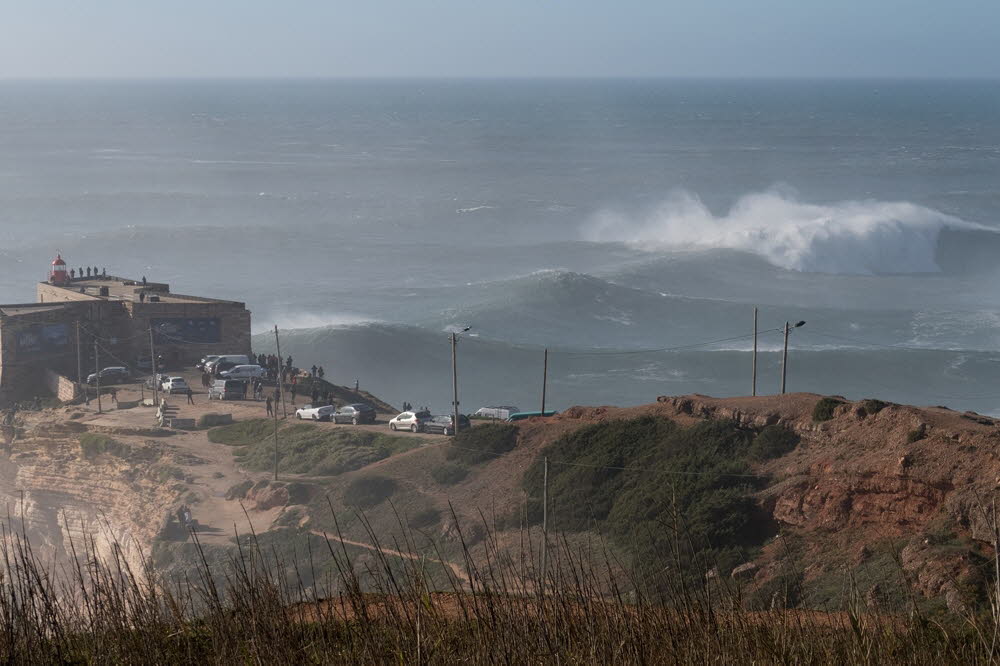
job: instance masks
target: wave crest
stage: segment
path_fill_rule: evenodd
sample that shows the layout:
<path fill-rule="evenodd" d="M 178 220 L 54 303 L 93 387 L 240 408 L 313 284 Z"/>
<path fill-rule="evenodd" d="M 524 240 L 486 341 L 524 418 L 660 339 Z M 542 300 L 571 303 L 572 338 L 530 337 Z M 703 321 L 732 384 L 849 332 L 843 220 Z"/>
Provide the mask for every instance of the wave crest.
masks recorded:
<path fill-rule="evenodd" d="M 777 267 L 795 271 L 838 274 L 891 274 L 940 272 L 936 257 L 939 236 L 944 229 L 997 231 L 929 208 L 906 202 L 848 201 L 825 205 L 803 203 L 787 193 L 772 191 L 748 194 L 739 199 L 725 215 L 715 216 L 698 197 L 679 190 L 645 216 L 631 217 L 611 210 L 600 213 L 583 228 L 584 239 L 595 242 L 621 242 L 638 249 L 655 251 L 693 249 L 729 249 L 755 253 Z"/>

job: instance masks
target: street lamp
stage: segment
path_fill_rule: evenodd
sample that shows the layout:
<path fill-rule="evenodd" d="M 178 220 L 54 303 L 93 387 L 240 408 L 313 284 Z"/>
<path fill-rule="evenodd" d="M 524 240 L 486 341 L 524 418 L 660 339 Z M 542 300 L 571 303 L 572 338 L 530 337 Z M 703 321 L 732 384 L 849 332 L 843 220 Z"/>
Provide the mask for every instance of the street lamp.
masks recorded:
<path fill-rule="evenodd" d="M 459 406 L 457 380 L 457 355 L 456 351 L 457 345 L 457 332 L 453 331 L 451 334 L 452 360 L 453 398 L 453 412 L 454 426 L 453 431 L 456 436 L 460 430 L 459 411 Z M 465 326 L 460 332 L 464 333 L 470 330 L 472 326 Z"/>
<path fill-rule="evenodd" d="M 781 394 L 785 394 L 786 390 L 787 361 L 788 351 L 788 342 L 790 330 L 794 328 L 798 328 L 804 326 L 806 322 L 804 321 L 798 321 L 793 327 L 787 320 L 784 326 L 784 342 L 782 362 Z"/>

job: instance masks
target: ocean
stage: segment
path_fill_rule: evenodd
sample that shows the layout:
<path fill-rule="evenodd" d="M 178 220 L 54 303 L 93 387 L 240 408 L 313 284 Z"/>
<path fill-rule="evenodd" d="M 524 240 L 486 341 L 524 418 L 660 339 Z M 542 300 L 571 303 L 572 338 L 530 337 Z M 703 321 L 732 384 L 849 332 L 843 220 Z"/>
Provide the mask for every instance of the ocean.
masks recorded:
<path fill-rule="evenodd" d="M 446 412 L 451 402 L 450 331 L 463 329 L 457 351 L 462 410 L 493 404 L 540 408 L 543 348 L 549 348 L 548 406 L 645 404 L 664 394 L 746 395 L 750 392 L 753 307 L 760 308 L 759 394 L 778 392 L 783 324 L 806 321 L 790 335 L 788 389 L 1000 413 L 1000 81 L 337 80 L 327 81 L 1 82 L 0 100 L 0 302 L 30 302 L 56 251 L 75 266 L 105 266 L 109 273 L 167 281 L 174 291 L 245 301 L 253 313 L 256 352 L 273 350 L 273 325 L 280 326 L 282 350 L 300 366 L 321 365 L 334 382 L 359 385 L 393 403 L 409 402 Z"/>

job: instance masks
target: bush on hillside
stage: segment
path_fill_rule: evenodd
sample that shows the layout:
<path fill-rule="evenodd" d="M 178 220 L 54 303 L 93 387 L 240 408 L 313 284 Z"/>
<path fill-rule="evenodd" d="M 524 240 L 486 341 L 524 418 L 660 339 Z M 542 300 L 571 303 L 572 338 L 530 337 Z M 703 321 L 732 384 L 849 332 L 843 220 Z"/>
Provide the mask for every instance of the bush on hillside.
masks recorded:
<path fill-rule="evenodd" d="M 891 403 L 876 399 L 866 399 L 862 401 L 861 406 L 868 415 L 873 415 L 878 413 L 882 410 L 890 405 Z"/>
<path fill-rule="evenodd" d="M 412 529 L 423 529 L 440 523 L 441 512 L 434 508 L 428 508 L 415 513 L 407 520 L 407 526 Z"/>
<path fill-rule="evenodd" d="M 458 483 L 465 479 L 470 469 L 459 464 L 451 463 L 444 463 L 431 469 L 431 475 L 434 480 L 441 485 L 450 486 Z"/>
<path fill-rule="evenodd" d="M 390 497 L 395 492 L 397 485 L 394 480 L 386 477 L 371 475 L 357 478 L 351 481 L 345 489 L 343 497 L 345 504 L 363 509 L 374 507 Z"/>
<path fill-rule="evenodd" d="M 606 422 L 583 427 L 560 438 L 541 453 L 549 458 L 550 530 L 569 531 L 596 530 L 610 535 L 614 544 L 631 551 L 642 567 L 658 571 L 667 568 L 693 579 L 715 566 L 725 575 L 740 558 L 738 553 L 755 548 L 774 531 L 752 497 L 764 482 L 750 472 L 752 433 L 729 421 L 703 421 L 684 430 L 665 418 L 646 416 L 635 419 Z M 523 483 L 528 495 L 528 521 L 537 524 L 541 520 L 542 466 L 539 458 L 526 474 Z M 787 446 L 787 439 L 769 432 L 760 449 L 771 450 L 772 436 L 778 447 Z"/>
<path fill-rule="evenodd" d="M 467 464 L 475 464 L 486 462 L 512 450 L 516 447 L 517 441 L 518 429 L 515 425 L 503 423 L 490 423 L 477 426 L 460 431 L 447 451 L 446 456 L 449 460 L 454 460 Z"/>
<path fill-rule="evenodd" d="M 843 401 L 832 397 L 823 397 L 818 401 L 814 407 L 812 417 L 815 422 L 822 422 L 830 420 L 834 417 L 835 410 L 838 406 L 845 403 Z"/>
<path fill-rule="evenodd" d="M 95 433 L 86 433 L 79 436 L 79 441 L 82 454 L 85 459 L 91 460 L 102 454 L 106 453 L 115 457 L 124 458 L 128 457 L 132 450 L 131 446 L 114 439 L 106 435 Z"/>
<path fill-rule="evenodd" d="M 772 425 L 764 428 L 754 439 L 750 446 L 748 453 L 751 459 L 757 461 L 762 461 L 780 457 L 793 450 L 800 440 L 799 436 L 794 432 L 782 426 Z"/>
<path fill-rule="evenodd" d="M 269 435 L 273 435 L 274 424 L 272 420 L 266 419 L 253 419 L 255 420 L 241 421 L 228 425 L 216 427 L 209 430 L 207 435 L 210 442 L 238 446 L 245 446 L 253 443 Z"/>
<path fill-rule="evenodd" d="M 332 429 L 310 423 L 281 424 L 278 434 L 279 469 L 286 472 L 324 476 L 331 476 L 358 469 L 419 445 L 419 439 L 377 432 L 348 429 Z M 214 428 L 208 432 L 211 441 L 242 447 L 236 451 L 236 461 L 248 469 L 263 471 L 272 469 L 274 464 L 274 437 L 273 422 L 266 420 L 254 420 Z"/>

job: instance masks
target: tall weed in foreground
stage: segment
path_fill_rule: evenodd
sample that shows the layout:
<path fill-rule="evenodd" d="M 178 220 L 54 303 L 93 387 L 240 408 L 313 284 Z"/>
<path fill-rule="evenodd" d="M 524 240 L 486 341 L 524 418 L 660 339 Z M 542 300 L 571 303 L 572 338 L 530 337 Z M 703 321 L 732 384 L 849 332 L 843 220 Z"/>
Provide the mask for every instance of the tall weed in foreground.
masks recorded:
<path fill-rule="evenodd" d="M 433 584 L 427 572 L 441 554 L 421 550 L 401 519 L 396 535 L 375 534 L 361 514 L 373 555 L 361 565 L 338 532 L 326 536 L 324 552 L 310 552 L 292 564 L 293 576 L 284 575 L 288 565 L 256 538 L 237 540 L 238 550 L 221 572 L 213 571 L 204 555 L 185 580 L 163 582 L 147 561 L 134 571 L 116 543 L 107 557 L 99 557 L 93 538 L 69 545 L 76 557 L 65 567 L 45 566 L 23 533 L 6 526 L 0 547 L 0 659 L 9 663 L 537 663 L 888 663 L 992 663 L 998 657 L 991 640 L 996 628 L 992 620 L 954 618 L 950 627 L 915 613 L 908 617 L 880 616 L 855 603 L 839 615 L 801 611 L 741 611 L 740 590 L 727 584 L 692 586 L 689 577 L 661 571 L 662 581 L 651 587 L 606 552 L 596 559 L 559 536 L 549 535 L 547 579 L 540 579 L 540 544 L 537 533 L 521 532 L 519 548 L 505 547 L 483 518 L 486 535 L 474 558 L 461 527 L 457 528 L 465 556 L 460 566 L 444 568 L 449 582 Z M 306 587 L 300 566 L 315 569 L 332 564 L 333 574 L 326 583 Z M 642 593 L 656 588 L 656 600 Z"/>

